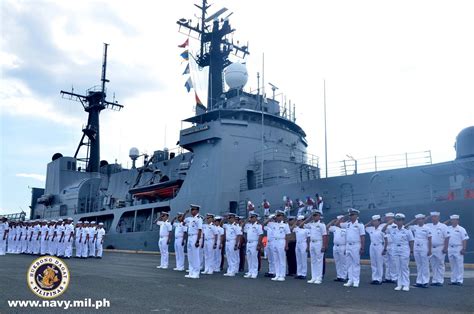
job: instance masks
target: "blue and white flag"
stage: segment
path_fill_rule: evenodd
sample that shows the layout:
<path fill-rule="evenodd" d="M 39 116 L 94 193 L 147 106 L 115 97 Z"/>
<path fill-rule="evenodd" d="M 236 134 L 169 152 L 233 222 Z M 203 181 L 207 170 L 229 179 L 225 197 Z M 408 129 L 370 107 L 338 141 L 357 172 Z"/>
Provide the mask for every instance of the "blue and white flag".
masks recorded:
<path fill-rule="evenodd" d="M 193 86 L 192 82 L 191 77 L 189 77 L 184 86 L 186 87 L 188 93 L 189 91 L 190 93 L 191 88 L 193 88 Z"/>
<path fill-rule="evenodd" d="M 190 72 L 190 70 L 189 63 L 188 63 L 183 73 L 181 74 L 183 75 L 191 73 Z"/>

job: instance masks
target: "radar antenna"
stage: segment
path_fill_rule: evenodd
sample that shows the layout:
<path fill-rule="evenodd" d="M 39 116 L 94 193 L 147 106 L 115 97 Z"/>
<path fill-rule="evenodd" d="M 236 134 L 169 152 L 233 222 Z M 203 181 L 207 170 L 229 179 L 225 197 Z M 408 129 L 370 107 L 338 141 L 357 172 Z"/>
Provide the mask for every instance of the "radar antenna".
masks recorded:
<path fill-rule="evenodd" d="M 106 78 L 107 56 L 108 43 L 104 43 L 104 52 L 101 79 L 101 86 L 95 86 L 87 90 L 85 95 L 76 94 L 74 91 L 68 92 L 61 90 L 61 95 L 65 98 L 77 101 L 81 103 L 85 111 L 88 112 L 88 120 L 87 124 L 83 129 L 83 135 L 75 153 L 74 158 L 77 158 L 79 151 L 82 146 L 87 146 L 87 151 L 86 158 L 77 160 L 86 161 L 86 172 L 98 172 L 100 167 L 100 140 L 99 115 L 102 110 L 107 108 L 112 110 L 119 111 L 124 107 L 116 101 L 110 102 L 106 100 L 106 84 L 110 81 Z M 87 136 L 87 142 L 84 141 Z"/>

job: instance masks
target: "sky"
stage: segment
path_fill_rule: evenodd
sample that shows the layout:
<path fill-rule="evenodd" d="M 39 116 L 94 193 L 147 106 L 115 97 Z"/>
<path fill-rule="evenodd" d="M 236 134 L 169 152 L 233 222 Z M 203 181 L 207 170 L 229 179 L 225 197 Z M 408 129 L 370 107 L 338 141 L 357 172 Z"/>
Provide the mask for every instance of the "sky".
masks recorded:
<path fill-rule="evenodd" d="M 277 99 L 284 97 L 296 105 L 296 123 L 305 130 L 309 144 L 308 151 L 320 157 L 320 163 L 324 166 L 324 80 L 326 85 L 328 159 L 330 171 L 336 169 L 340 161 L 351 156 L 359 160 L 369 157 L 431 150 L 433 163 L 455 159 L 454 143 L 457 134 L 465 127 L 474 125 L 474 1 L 285 1 L 215 0 L 209 12 L 225 7 L 231 12 L 230 23 L 236 30 L 233 39 L 249 46 L 250 55 L 244 60 L 233 57 L 232 61 L 246 62 L 250 78 L 245 90 L 257 89 L 257 72 L 264 70 L 266 94 L 271 96 L 268 81 L 279 87 Z M 107 76 L 109 101 L 114 98 L 126 107 L 120 112 L 106 110 L 101 113 L 101 158 L 127 166 L 132 165 L 127 153 L 132 146 L 149 153 L 164 147 L 175 149 L 180 129 L 187 126 L 180 121 L 193 115 L 194 94 L 186 91 L 182 73 L 186 65 L 179 56 L 183 49 L 177 48 L 188 36 L 178 32 L 177 19 L 190 17 L 195 25 L 197 11 L 192 0 L 170 1 L 18 1 L 2 0 L 0 24 L 0 167 L 0 214 L 28 211 L 32 187 L 44 187 L 47 164 L 56 151 L 72 157 L 82 135 L 81 131 L 87 117 L 80 104 L 61 98 L 59 91 L 73 88 L 78 94 L 100 83 L 103 42 L 109 43 Z M 206 85 L 205 73 L 192 66 L 192 76 L 199 96 L 205 101 Z M 196 51 L 199 42 L 190 39 L 190 51 Z"/>

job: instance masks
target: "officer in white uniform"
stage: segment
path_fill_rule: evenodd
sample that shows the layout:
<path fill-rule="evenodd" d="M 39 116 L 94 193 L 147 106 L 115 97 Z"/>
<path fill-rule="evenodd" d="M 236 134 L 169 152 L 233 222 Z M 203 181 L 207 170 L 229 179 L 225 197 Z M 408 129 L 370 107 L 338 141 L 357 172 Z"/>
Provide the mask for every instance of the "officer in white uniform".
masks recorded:
<path fill-rule="evenodd" d="M 161 212 L 160 218 L 156 223 L 159 227 L 159 240 L 158 244 L 161 258 L 160 259 L 160 265 L 156 266 L 157 268 L 162 269 L 167 269 L 169 265 L 169 246 L 171 239 L 172 226 L 168 219 L 170 214 L 167 212 Z"/>
<path fill-rule="evenodd" d="M 322 282 L 323 264 L 324 254 L 327 248 L 328 241 L 326 225 L 320 221 L 321 217 L 321 213 L 318 209 L 313 211 L 312 216 L 306 219 L 304 227 L 309 230 L 310 234 L 309 239 L 310 254 L 311 264 L 311 273 L 312 279 L 306 282 L 312 284 L 321 284 Z"/>
<path fill-rule="evenodd" d="M 404 227 L 405 215 L 401 213 L 397 213 L 395 216 L 395 224 L 387 228 L 385 236 L 387 245 L 385 245 L 384 254 L 387 252 L 387 246 L 391 241 L 392 245 L 391 248 L 393 258 L 394 256 L 395 267 L 398 274 L 397 286 L 396 286 L 395 290 L 400 291 L 400 290 L 409 291 L 410 281 L 409 274 L 409 266 L 410 254 L 413 254 L 414 237 L 412 232 Z"/>
<path fill-rule="evenodd" d="M 40 248 L 40 254 L 43 255 L 47 254 L 48 250 L 48 246 L 49 228 L 46 220 L 43 220 L 41 223 L 41 229 Z"/>
<path fill-rule="evenodd" d="M 53 255 L 52 256 L 56 255 L 57 251 L 57 240 L 56 242 L 57 234 L 57 227 L 56 229 L 57 222 L 56 220 L 52 220 L 50 221 L 49 232 L 49 242 L 48 247 L 49 255 Z"/>
<path fill-rule="evenodd" d="M 271 229 L 273 233 L 274 241 L 273 248 L 275 267 L 275 277 L 270 280 L 277 281 L 285 281 L 286 271 L 286 250 L 288 250 L 288 240 L 287 236 L 291 233 L 288 223 L 284 222 L 284 212 L 279 210 L 280 211 L 276 211 L 276 222 L 269 222 L 268 225 Z"/>
<path fill-rule="evenodd" d="M 459 286 L 463 285 L 464 269 L 464 257 L 466 250 L 467 245 L 467 241 L 469 237 L 465 229 L 459 225 L 459 215 L 451 215 L 450 218 L 451 226 L 448 227 L 450 236 L 449 241 L 448 253 L 448 257 L 451 269 L 451 280 L 450 284 Z"/>
<path fill-rule="evenodd" d="M 227 272 L 223 275 L 226 276 L 233 277 L 238 272 L 239 262 L 240 262 L 239 255 L 240 243 L 242 235 L 242 229 L 235 221 L 236 215 L 230 212 L 227 217 L 227 223 L 223 227 L 224 229 L 225 247 L 227 262 Z"/>
<path fill-rule="evenodd" d="M 297 216 L 297 220 L 296 225 L 291 232 L 295 232 L 296 241 L 296 245 L 295 252 L 297 264 L 297 275 L 294 279 L 306 279 L 307 273 L 307 256 L 309 249 L 308 242 L 308 238 L 310 233 L 309 230 L 304 227 L 305 221 L 305 216 L 301 215 Z"/>
<path fill-rule="evenodd" d="M 214 250 L 214 263 L 213 272 L 220 272 L 221 270 L 222 252 L 224 240 L 224 229 L 221 225 L 222 221 L 222 217 L 220 216 L 216 216 L 214 220 L 214 223 L 216 227 L 217 235 L 217 240 L 216 247 Z"/>
<path fill-rule="evenodd" d="M 440 213 L 434 211 L 430 213 L 432 223 L 425 224 L 430 228 L 432 236 L 432 244 L 430 261 L 432 273 L 432 286 L 442 286 L 444 282 L 445 266 L 445 259 L 448 248 L 449 238 L 450 236 L 448 227 L 443 223 L 439 222 L 440 217 Z"/>
<path fill-rule="evenodd" d="M 358 221 L 358 215 L 360 211 L 356 209 L 350 208 L 349 213 L 350 221 L 341 224 L 341 228 L 346 229 L 346 250 L 345 254 L 346 258 L 346 264 L 348 271 L 348 281 L 343 285 L 346 287 L 358 287 L 360 280 L 360 256 L 364 253 L 365 241 L 365 232 L 364 225 Z"/>
<path fill-rule="evenodd" d="M 186 217 L 184 221 L 187 229 L 186 231 L 187 237 L 187 246 L 189 269 L 189 274 L 184 276 L 185 278 L 198 279 L 200 274 L 200 240 L 202 233 L 202 228 L 203 222 L 199 215 L 200 206 L 190 204 L 191 212 L 191 217 Z M 185 214 L 186 215 L 189 211 L 186 211 Z"/>
<path fill-rule="evenodd" d="M 417 275 L 415 287 L 423 288 L 427 288 L 429 283 L 430 274 L 429 269 L 429 258 L 431 255 L 432 240 L 431 229 L 424 224 L 426 218 L 424 214 L 418 214 L 414 216 L 416 218 L 406 225 L 413 234 L 414 236 L 414 256 L 417 268 Z M 416 225 L 412 225 L 412 224 L 416 222 Z"/>
<path fill-rule="evenodd" d="M 0 218 L 0 255 L 4 255 L 6 254 L 7 242 L 8 237 L 9 227 L 7 220 L 8 219 L 2 216 Z"/>
<path fill-rule="evenodd" d="M 266 232 L 267 237 L 266 254 L 269 266 L 268 269 L 268 273 L 265 274 L 266 277 L 272 277 L 272 279 L 275 275 L 275 263 L 273 246 L 274 242 L 274 238 L 272 229 L 268 226 L 268 222 L 273 222 L 274 220 L 275 215 L 274 214 L 270 214 L 268 218 L 264 223 L 264 229 Z"/>
<path fill-rule="evenodd" d="M 7 240 L 7 252 L 8 254 L 12 254 L 14 250 L 15 245 L 14 243 L 14 239 L 16 236 L 16 223 L 15 221 L 11 221 L 9 225 L 9 230 Z"/>
<path fill-rule="evenodd" d="M 88 252 L 88 256 L 91 257 L 95 257 L 96 255 L 95 249 L 96 247 L 95 238 L 96 230 L 97 224 L 96 226 L 96 221 L 91 221 L 91 222 L 88 229 L 89 233 Z"/>
<path fill-rule="evenodd" d="M 65 244 L 64 256 L 67 260 L 68 259 L 72 256 L 73 245 L 74 239 L 74 228 L 73 223 L 72 225 L 73 219 L 70 217 L 66 219 L 65 224 L 65 233 L 64 246 Z"/>
<path fill-rule="evenodd" d="M 179 212 L 175 218 L 173 219 L 171 224 L 174 228 L 174 245 L 176 260 L 176 267 L 172 270 L 179 271 L 184 271 L 184 264 L 185 260 L 184 249 L 185 242 L 184 237 L 185 232 L 184 217 L 184 213 Z"/>
<path fill-rule="evenodd" d="M 28 228 L 28 224 L 27 222 L 23 222 L 21 228 L 20 248 L 20 253 L 22 254 L 26 253 L 27 249 L 27 242 L 28 244 L 27 238 Z M 49 246 L 48 244 L 48 248 L 49 250 Z"/>
<path fill-rule="evenodd" d="M 95 240 L 97 253 L 96 256 L 96 258 L 101 259 L 103 255 L 103 244 L 105 237 L 105 232 L 104 225 L 101 221 L 98 225 L 96 235 L 96 242 Z"/>
<path fill-rule="evenodd" d="M 340 227 L 340 225 L 344 220 L 344 215 L 338 215 L 335 219 L 328 223 L 327 228 L 329 232 L 333 233 L 333 256 L 335 264 L 336 270 L 336 277 L 333 281 L 341 282 L 345 282 L 347 278 L 347 272 L 345 252 L 346 248 L 346 229 Z"/>
<path fill-rule="evenodd" d="M 248 267 L 248 272 L 243 277 L 248 278 L 256 279 L 258 275 L 258 254 L 262 247 L 263 229 L 262 225 L 258 223 L 258 214 L 254 213 L 250 215 L 249 222 L 244 225 L 244 230 L 243 230 L 246 235 L 247 242 L 246 243 L 246 252 Z"/>
<path fill-rule="evenodd" d="M 78 221 L 75 228 L 75 248 L 76 258 L 80 258 L 82 255 L 82 248 L 83 244 L 82 237 L 82 225 L 83 227 L 82 221 Z"/>
<path fill-rule="evenodd" d="M 207 275 L 213 274 L 215 263 L 215 259 L 214 261 L 215 255 L 214 250 L 217 246 L 217 241 L 218 235 L 216 226 L 214 224 L 214 214 L 210 213 L 207 213 L 206 218 L 206 224 L 203 225 L 203 243 L 201 248 L 204 252 L 204 271 L 200 274 L 209 274 Z"/>
<path fill-rule="evenodd" d="M 62 219 L 60 219 L 58 220 L 57 229 L 57 235 L 56 239 L 57 243 L 57 255 L 58 257 L 62 257 L 64 256 L 65 246 L 65 227 Z"/>
<path fill-rule="evenodd" d="M 372 279 L 371 284 L 379 285 L 382 284 L 383 270 L 383 253 L 385 242 L 384 238 L 385 234 L 382 230 L 384 226 L 381 222 L 381 215 L 373 215 L 371 221 L 365 225 L 366 231 L 369 235 L 371 243 L 370 244 L 370 258 L 372 274 Z"/>
<path fill-rule="evenodd" d="M 41 229 L 40 222 L 37 220 L 36 219 L 33 230 L 33 235 L 32 239 L 33 247 L 32 254 L 38 255 L 40 252 L 40 247 Z"/>
<path fill-rule="evenodd" d="M 389 243 L 387 248 L 387 252 L 384 256 L 385 273 L 383 282 L 386 283 L 396 283 L 397 281 L 397 275 L 395 271 L 394 260 L 391 255 L 391 243 Z M 394 224 L 394 218 L 395 214 L 391 212 L 385 214 L 385 225 L 383 229 L 384 232 L 386 232 L 386 229 Z"/>
<path fill-rule="evenodd" d="M 89 242 L 91 240 L 89 237 L 89 221 L 85 221 L 82 228 L 82 257 L 83 259 L 88 258 Z"/>

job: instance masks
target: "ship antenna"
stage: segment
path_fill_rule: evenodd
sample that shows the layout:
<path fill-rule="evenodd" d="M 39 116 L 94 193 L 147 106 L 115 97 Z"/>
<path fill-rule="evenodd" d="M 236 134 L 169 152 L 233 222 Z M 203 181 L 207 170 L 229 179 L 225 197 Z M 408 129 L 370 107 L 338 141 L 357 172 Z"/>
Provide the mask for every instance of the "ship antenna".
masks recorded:
<path fill-rule="evenodd" d="M 324 81 L 324 124 L 325 142 L 325 171 L 326 179 L 328 176 L 328 159 L 327 142 L 327 134 L 326 115 L 326 88 L 325 79 Z"/>

